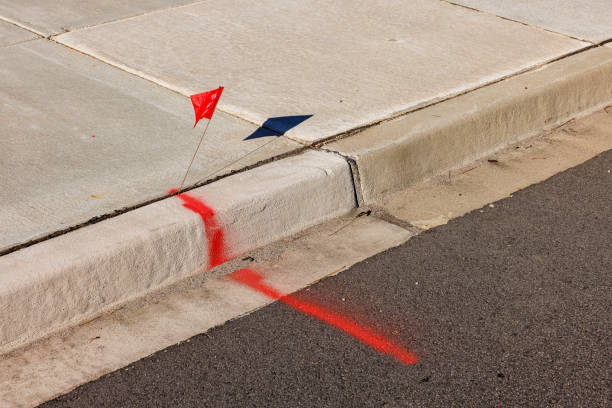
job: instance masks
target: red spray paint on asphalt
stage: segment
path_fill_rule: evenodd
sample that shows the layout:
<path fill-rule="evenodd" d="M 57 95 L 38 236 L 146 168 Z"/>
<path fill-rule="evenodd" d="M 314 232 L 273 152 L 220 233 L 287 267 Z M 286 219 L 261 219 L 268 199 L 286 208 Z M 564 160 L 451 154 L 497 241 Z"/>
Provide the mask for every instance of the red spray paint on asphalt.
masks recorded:
<path fill-rule="evenodd" d="M 309 315 L 327 323 L 351 335 L 381 353 L 393 356 L 399 361 L 407 365 L 415 364 L 419 360 L 417 356 L 369 328 L 358 324 L 338 314 L 307 302 L 302 301 L 290 295 L 283 295 L 275 289 L 263 283 L 263 277 L 250 268 L 245 268 L 228 275 L 229 278 L 246 286 L 272 299 L 277 300 L 305 314 Z M 182 192 L 176 196 L 183 201 L 183 206 L 200 215 L 203 221 L 208 242 L 209 254 L 209 268 L 222 264 L 228 260 L 224 240 L 224 233 L 217 220 L 215 212 L 201 200 Z M 170 190 L 171 195 L 178 190 Z"/>
<path fill-rule="evenodd" d="M 381 353 L 391 355 L 404 364 L 409 365 L 416 363 L 419 360 L 417 356 L 367 327 L 358 324 L 342 316 L 310 303 L 302 301 L 290 295 L 283 295 L 273 288 L 262 283 L 263 277 L 256 272 L 249 268 L 244 268 L 229 275 L 230 279 L 245 285 L 260 293 L 268 297 L 279 301 L 305 314 L 312 316 L 325 322 L 351 335 Z"/>

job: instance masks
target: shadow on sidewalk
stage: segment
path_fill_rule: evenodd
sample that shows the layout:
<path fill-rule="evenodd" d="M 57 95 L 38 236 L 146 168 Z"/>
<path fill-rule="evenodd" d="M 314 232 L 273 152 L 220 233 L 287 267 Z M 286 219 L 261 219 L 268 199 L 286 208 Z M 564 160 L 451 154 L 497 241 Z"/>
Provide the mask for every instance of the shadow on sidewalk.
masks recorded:
<path fill-rule="evenodd" d="M 298 115 L 296 116 L 275 117 L 267 119 L 263 124 L 250 135 L 243 140 L 248 140 L 270 136 L 280 136 L 285 134 L 289 130 L 300 124 L 314 115 Z"/>

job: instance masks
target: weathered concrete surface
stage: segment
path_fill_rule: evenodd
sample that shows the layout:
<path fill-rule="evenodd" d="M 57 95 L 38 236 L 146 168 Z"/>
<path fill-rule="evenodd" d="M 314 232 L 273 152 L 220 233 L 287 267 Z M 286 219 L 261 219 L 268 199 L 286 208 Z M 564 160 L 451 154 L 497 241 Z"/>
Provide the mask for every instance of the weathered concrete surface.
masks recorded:
<path fill-rule="evenodd" d="M 444 0 L 454 3 L 463 5 L 511 19 L 597 43 L 612 38 L 612 3 L 608 0 L 514 0 L 510 1 L 490 0 Z"/>
<path fill-rule="evenodd" d="M 531 139 L 492 156 L 480 162 L 471 164 L 466 168 L 452 172 L 451 177 L 442 175 L 383 198 L 380 203 L 391 215 L 418 227 L 426 229 L 445 224 L 450 220 L 482 207 L 489 203 L 511 196 L 513 192 L 542 181 L 562 171 L 580 164 L 602 152 L 612 149 L 612 108 L 609 112 L 601 111 L 581 119 L 569 123 L 553 133 L 542 138 Z"/>
<path fill-rule="evenodd" d="M 576 116 L 594 111 L 612 102 L 612 50 L 605 47 L 598 47 L 548 65 L 538 70 L 526 73 L 441 103 L 367 129 L 356 135 L 325 145 L 325 149 L 334 150 L 357 161 L 363 197 L 366 203 L 375 201 L 383 194 L 404 189 L 418 181 L 455 168 L 459 168 L 506 145 L 537 134 L 546 129 L 551 129 Z"/>
<path fill-rule="evenodd" d="M 104 0 L 87 1 L 79 0 L 64 0 L 57 2 L 42 0 L 0 0 L 0 16 L 9 19 L 45 36 L 63 32 L 78 28 L 115 20 L 145 13 L 156 10 L 194 2 L 195 0 L 132 0 L 128 1 Z"/>
<path fill-rule="evenodd" d="M 203 2 L 59 35 L 56 40 L 185 94 L 223 84 L 227 88 L 219 108 L 260 124 L 270 117 L 300 115 L 314 115 L 299 126 L 288 131 L 287 135 L 305 142 L 312 142 L 491 82 L 584 47 L 584 43 L 562 36 L 442 2 L 426 0 L 413 0 L 408 8 L 403 0 L 381 2 L 342 0 L 286 1 L 266 0 L 253 7 L 251 1 L 240 0 L 231 2 Z"/>
<path fill-rule="evenodd" d="M 0 47 L 2 47 L 38 38 L 39 36 L 27 30 L 21 28 L 13 24 L 0 20 Z"/>
<path fill-rule="evenodd" d="M 200 138 L 204 123 L 193 129 L 193 110 L 189 99 L 65 47 L 46 40 L 37 40 L 0 49 L 0 124 L 0 161 L 3 175 L 0 180 L 0 250 L 82 223 L 91 218 L 166 195 L 169 189 L 178 187 Z M 271 136 L 245 140 L 257 127 L 245 121 L 217 112 L 213 119 L 185 185 L 212 178 L 298 148 L 298 144 L 283 137 Z M 243 156 L 259 147 L 253 155 Z"/>
<path fill-rule="evenodd" d="M 209 265 L 207 234 L 201 216 L 183 207 L 180 198 L 173 197 L 0 257 L 0 352 L 41 337 L 48 333 L 77 324 L 152 290 L 198 272 Z M 301 155 L 277 161 L 190 191 L 189 195 L 201 200 L 215 212 L 219 228 L 223 233 L 225 245 L 224 257 L 229 258 L 267 244 L 348 212 L 355 207 L 350 171 L 346 161 L 332 154 L 317 152 L 307 152 Z"/>
<path fill-rule="evenodd" d="M 200 275 L 193 278 L 194 282 L 185 289 L 182 284 L 138 302 L 132 303 L 113 313 L 71 330 L 62 336 L 54 336 L 32 347 L 16 351 L 0 360 L 0 406 L 33 406 L 162 349 L 264 306 L 272 301 L 221 276 L 213 278 Z M 345 217 L 320 225 L 286 242 L 281 242 L 250 254 L 259 261 L 252 266 L 263 275 L 267 283 L 290 293 L 387 249 L 401 244 L 413 235 L 407 230 L 372 217 L 353 219 Z"/>

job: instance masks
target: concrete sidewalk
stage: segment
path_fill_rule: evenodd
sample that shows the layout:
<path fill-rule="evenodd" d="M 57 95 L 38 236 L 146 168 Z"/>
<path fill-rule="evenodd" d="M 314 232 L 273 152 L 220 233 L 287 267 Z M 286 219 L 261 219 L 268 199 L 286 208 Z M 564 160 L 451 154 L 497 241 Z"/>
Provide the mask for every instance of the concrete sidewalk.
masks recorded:
<path fill-rule="evenodd" d="M 192 129 L 193 112 L 187 95 L 224 85 L 226 89 L 186 184 L 190 189 L 223 178 L 225 187 L 237 180 L 262 190 L 262 211 L 244 211 L 248 199 L 240 190 L 224 187 L 225 199 L 215 201 L 216 212 L 236 211 L 227 217 L 233 229 L 251 231 L 258 225 L 269 225 L 266 237 L 236 239 L 251 248 L 346 212 L 354 205 L 375 201 L 379 195 L 406 187 L 411 182 L 454 168 L 517 140 L 531 136 L 612 103 L 612 49 L 598 46 L 612 37 L 612 27 L 606 24 L 610 11 L 602 2 L 563 1 L 566 9 L 579 11 L 577 20 L 565 18 L 538 4 L 500 8 L 485 2 L 413 1 L 408 8 L 404 2 L 330 1 L 262 1 L 255 7 L 248 1 L 140 0 L 121 7 L 112 1 L 48 3 L 40 0 L 0 1 L 0 145 L 0 252 L 5 266 L 41 253 L 37 243 L 51 239 L 44 248 L 53 248 L 54 236 L 67 233 L 61 246 L 71 241 L 69 230 L 82 229 L 79 238 L 102 244 L 107 237 L 94 235 L 87 225 L 118 215 L 167 197 L 169 190 L 178 186 L 203 128 Z M 89 304 L 66 319 L 22 334 L 27 339 L 96 312 Z M 322 186 L 320 192 L 339 192 L 337 201 L 321 206 L 321 197 L 306 206 L 300 201 L 317 192 L 303 186 Z M 163 273 L 171 280 L 206 266 L 193 260 Z M 165 280 L 146 278 L 134 293 L 120 293 L 108 298 L 125 299 Z M 111 256 L 95 245 L 76 257 Z M 262 171 L 232 178 L 227 175 L 260 166 Z M 0 279 L 11 280 L 15 269 L 0 270 Z M 193 222 L 181 217 L 180 228 L 193 228 Z M 152 238 L 144 233 L 133 237 L 138 242 Z M 285 185 L 274 185 L 286 176 L 292 180 Z M 89 269 L 74 273 L 88 279 Z M 113 256 L 100 262 L 112 266 Z M 148 277 L 146 270 L 132 272 Z M 174 259 L 176 253 L 159 254 Z M 483 7 L 483 11 L 463 7 Z"/>

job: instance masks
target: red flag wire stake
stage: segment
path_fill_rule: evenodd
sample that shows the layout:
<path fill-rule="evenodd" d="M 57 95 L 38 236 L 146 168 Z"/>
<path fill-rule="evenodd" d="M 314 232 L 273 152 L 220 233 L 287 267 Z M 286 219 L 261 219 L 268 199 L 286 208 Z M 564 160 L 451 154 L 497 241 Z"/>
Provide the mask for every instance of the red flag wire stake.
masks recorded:
<path fill-rule="evenodd" d="M 178 190 L 180 191 L 184 184 L 190 169 L 201 145 L 211 120 L 217 104 L 223 91 L 224 87 L 220 86 L 219 88 L 213 90 L 190 96 L 195 114 L 195 120 L 194 129 L 200 119 L 205 118 L 208 120 L 201 137 L 196 149 L 190 161 L 185 174 Z"/>
<path fill-rule="evenodd" d="M 180 191 L 181 190 L 186 179 L 193 162 L 198 152 L 209 125 L 211 120 L 209 118 L 205 127 L 199 142 L 195 151 L 191 159 L 185 174 L 178 190 Z"/>

